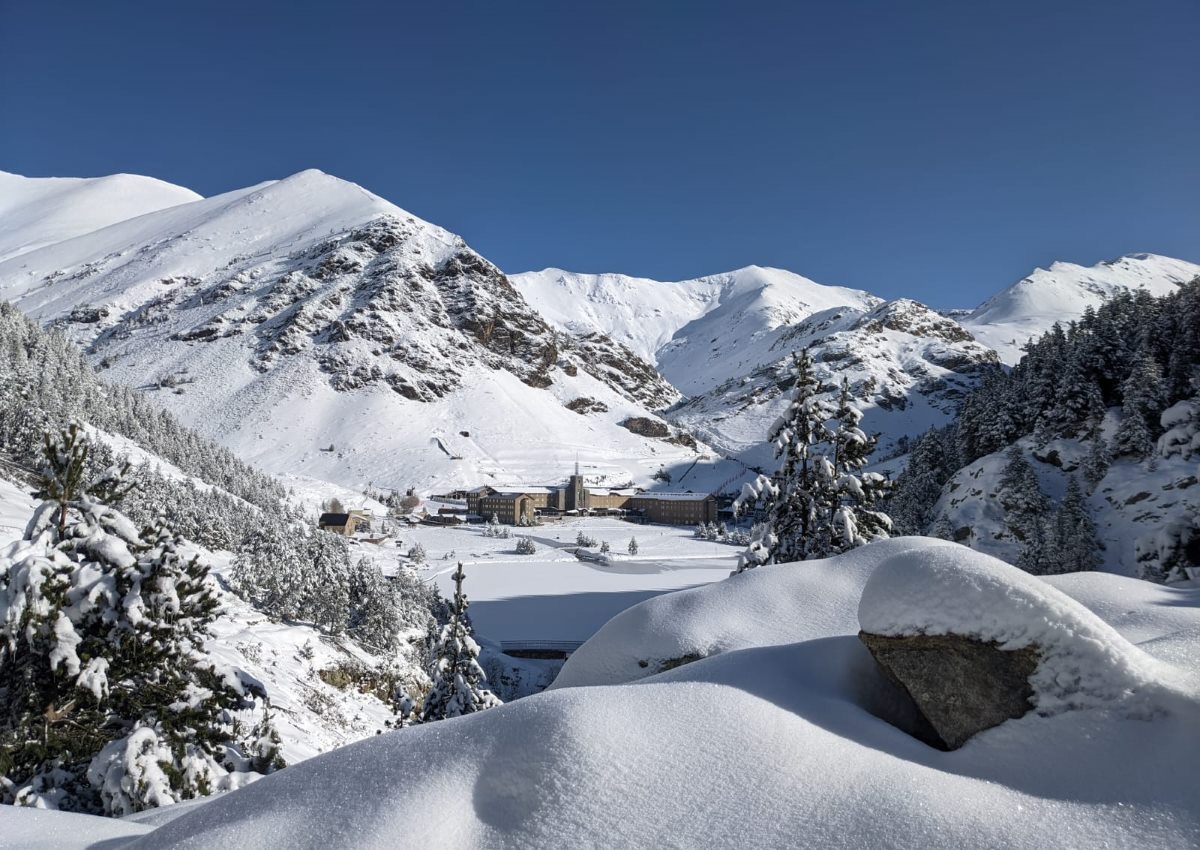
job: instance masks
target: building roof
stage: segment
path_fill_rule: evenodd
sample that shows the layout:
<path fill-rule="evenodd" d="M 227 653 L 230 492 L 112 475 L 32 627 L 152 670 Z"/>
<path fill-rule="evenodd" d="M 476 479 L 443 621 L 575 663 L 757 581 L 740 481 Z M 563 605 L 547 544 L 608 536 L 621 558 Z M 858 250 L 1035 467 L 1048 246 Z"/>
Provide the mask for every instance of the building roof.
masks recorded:
<path fill-rule="evenodd" d="M 346 513 L 324 513 L 319 516 L 318 526 L 345 526 L 350 519 L 350 515 Z"/>
<path fill-rule="evenodd" d="M 504 496 L 508 497 L 513 496 L 540 494 L 548 494 L 551 492 L 550 488 L 541 486 L 530 486 L 526 487 L 508 487 L 496 490 L 496 495 Z"/>
<path fill-rule="evenodd" d="M 642 493 L 632 497 L 635 499 L 644 499 L 660 501 L 690 501 L 694 502 L 705 501 L 711 497 L 711 494 L 703 493 Z"/>

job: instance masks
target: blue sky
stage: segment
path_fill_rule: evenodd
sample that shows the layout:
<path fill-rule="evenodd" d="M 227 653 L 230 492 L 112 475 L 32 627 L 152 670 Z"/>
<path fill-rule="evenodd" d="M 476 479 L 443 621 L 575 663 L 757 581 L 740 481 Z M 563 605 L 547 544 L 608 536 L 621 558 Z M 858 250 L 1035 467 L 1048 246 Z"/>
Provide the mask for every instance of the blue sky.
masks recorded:
<path fill-rule="evenodd" d="M 943 305 L 970 305 L 1054 258 L 1088 263 L 1143 250 L 1200 261 L 1200 3 L 1190 0 L 1131 2 L 637 2 L 302 2 L 0 2 L 0 169 L 33 175 L 151 174 L 208 195 L 315 166 L 355 182 L 457 233 L 508 272 L 548 266 L 681 279 L 755 263 L 789 268 L 815 279 Z"/>

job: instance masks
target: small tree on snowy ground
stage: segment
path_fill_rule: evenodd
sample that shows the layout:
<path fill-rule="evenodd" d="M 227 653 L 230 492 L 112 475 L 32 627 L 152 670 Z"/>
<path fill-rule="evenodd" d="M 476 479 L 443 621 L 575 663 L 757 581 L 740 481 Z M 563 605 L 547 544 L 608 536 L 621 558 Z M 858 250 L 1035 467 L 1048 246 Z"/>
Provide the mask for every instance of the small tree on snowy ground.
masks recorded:
<path fill-rule="evenodd" d="M 90 481 L 84 476 L 89 450 L 78 426 L 72 425 L 58 438 L 47 437 L 42 505 L 35 511 L 23 538 L 0 554 L 0 790 L 5 802 L 81 811 L 123 814 L 237 786 L 252 771 L 250 742 L 239 741 L 227 711 L 251 706 L 248 691 L 233 672 L 219 670 L 203 654 L 203 642 L 217 610 L 217 592 L 202 563 L 179 556 L 175 534 L 161 525 L 141 533 L 111 505 L 125 492 L 121 468 L 112 467 Z"/>
<path fill-rule="evenodd" d="M 606 554 L 611 552 L 611 547 L 610 542 L 606 540 L 601 542 L 600 547 L 600 552 Z"/>
<path fill-rule="evenodd" d="M 764 564 L 786 562 L 824 556 L 830 549 L 828 516 L 835 501 L 833 466 L 813 448 L 829 436 L 824 425 L 832 413 L 820 395 L 828 389 L 812 373 L 812 362 L 806 349 L 792 356 L 793 396 L 784 414 L 771 428 L 767 437 L 781 466 L 774 477 L 759 475 L 755 482 L 746 485 L 734 505 L 735 514 L 755 510 L 765 517 L 752 528 L 750 545 L 739 557 L 737 573 Z"/>
<path fill-rule="evenodd" d="M 1005 510 L 1006 529 L 1023 546 L 1016 565 L 1033 574 L 1044 574 L 1049 566 L 1048 540 L 1048 525 L 1049 503 L 1040 488 L 1036 475 L 1017 445 L 1013 445 L 1007 454 L 1007 461 L 999 483 L 1000 501 Z"/>
<path fill-rule="evenodd" d="M 1094 524 L 1089 514 L 1082 490 L 1077 480 L 1072 476 L 1064 500 L 1055 515 L 1047 560 L 1048 566 L 1046 572 L 1050 574 L 1089 571 L 1098 568 L 1101 562 L 1100 546 Z"/>
<path fill-rule="evenodd" d="M 415 564 L 423 564 L 426 560 L 426 551 L 421 543 L 415 543 L 409 550 L 407 554 L 408 559 Z"/>
<path fill-rule="evenodd" d="M 748 484 L 734 504 L 735 513 L 756 505 L 767 517 L 752 529 L 749 548 L 739 557 L 738 572 L 763 563 L 776 563 L 825 557 L 889 535 L 891 519 L 876 506 L 888 493 L 889 483 L 877 473 L 859 473 L 877 442 L 860 429 L 861 414 L 852 403 L 848 382 L 843 381 L 837 409 L 831 410 L 821 396 L 828 391 L 812 374 L 812 363 L 806 350 L 794 356 L 795 392 L 786 414 L 773 426 L 769 438 L 782 465 L 774 478 L 760 476 L 754 484 Z M 832 418 L 836 422 L 832 429 L 825 423 Z"/>
<path fill-rule="evenodd" d="M 1112 450 L 1115 455 L 1141 459 L 1146 457 L 1154 448 L 1154 435 L 1151 423 L 1157 422 L 1163 406 L 1163 392 L 1161 384 L 1161 371 L 1147 345 L 1143 344 L 1134 360 L 1130 373 L 1122 384 L 1122 419 L 1113 438 Z"/>
<path fill-rule="evenodd" d="M 638 543 L 635 537 L 631 537 L 627 546 L 627 550 L 629 555 L 638 555 Z"/>
<path fill-rule="evenodd" d="M 522 537 L 518 539 L 516 547 L 516 553 L 525 555 L 534 554 L 536 551 L 536 546 L 533 540 L 527 537 Z"/>
<path fill-rule="evenodd" d="M 1083 476 L 1093 490 L 1107 474 L 1110 463 L 1109 450 L 1108 445 L 1097 429 L 1091 438 L 1088 455 L 1084 459 L 1082 466 Z"/>
<path fill-rule="evenodd" d="M 472 637 L 467 615 L 468 601 L 462 587 L 465 576 L 461 561 L 454 575 L 455 593 L 452 604 L 450 620 L 443 628 L 436 650 L 436 660 L 431 675 L 432 685 L 422 707 L 421 722 L 437 721 L 485 710 L 500 705 L 501 701 L 484 686 L 486 675 L 478 662 L 479 648 Z"/>
<path fill-rule="evenodd" d="M 859 426 L 862 414 L 853 403 L 847 381 L 844 377 L 835 414 L 836 424 L 832 439 L 832 461 L 837 495 L 830 514 L 832 552 L 840 552 L 855 548 L 873 540 L 887 538 L 893 525 L 890 516 L 875 507 L 889 495 L 890 484 L 885 477 L 877 473 L 861 473 L 877 443 L 877 438 L 868 436 Z"/>

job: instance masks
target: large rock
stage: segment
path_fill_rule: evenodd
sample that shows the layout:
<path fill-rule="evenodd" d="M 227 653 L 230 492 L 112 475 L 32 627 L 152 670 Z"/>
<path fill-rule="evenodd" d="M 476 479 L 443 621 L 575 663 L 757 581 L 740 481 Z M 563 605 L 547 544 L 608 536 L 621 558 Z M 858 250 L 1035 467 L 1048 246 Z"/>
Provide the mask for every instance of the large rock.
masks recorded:
<path fill-rule="evenodd" d="M 927 724 L 910 731 L 929 744 L 943 750 L 956 750 L 975 734 L 1013 718 L 1021 717 L 1032 708 L 1033 689 L 1029 681 L 1038 664 L 1039 652 L 1035 645 L 1013 650 L 1001 650 L 997 644 L 956 635 L 913 635 L 892 637 L 860 632 L 859 636 L 887 676 L 907 692 Z"/>

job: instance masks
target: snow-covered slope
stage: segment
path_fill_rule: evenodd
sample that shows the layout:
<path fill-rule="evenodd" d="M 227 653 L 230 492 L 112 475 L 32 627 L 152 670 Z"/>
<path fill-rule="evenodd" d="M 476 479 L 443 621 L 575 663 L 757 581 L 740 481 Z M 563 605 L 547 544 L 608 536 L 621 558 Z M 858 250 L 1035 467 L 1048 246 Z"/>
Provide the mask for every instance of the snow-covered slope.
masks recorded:
<path fill-rule="evenodd" d="M 1014 364 L 1020 359 L 1022 348 L 1027 341 L 1044 333 L 1056 322 L 1065 324 L 1082 316 L 1087 306 L 1096 307 L 1122 291 L 1143 290 L 1157 297 L 1173 292 L 1179 285 L 1200 275 L 1200 265 L 1154 254 L 1133 254 L 1087 267 L 1057 261 L 1047 269 L 1037 269 L 1032 274 L 987 300 L 963 320 L 962 324 L 980 341 L 997 351 L 1004 363 Z"/>
<path fill-rule="evenodd" d="M 1156 538 L 1181 517 L 1200 517 L 1200 485 L 1195 458 L 1155 457 L 1150 461 L 1114 460 L 1106 474 L 1087 496 L 1086 504 L 1103 550 L 1103 569 L 1123 575 L 1137 576 L 1139 548 L 1154 547 Z M 1008 527 L 999 487 L 1007 461 L 1005 451 L 986 455 L 963 468 L 948 481 L 934 510 L 934 523 L 944 520 L 952 537 L 970 547 L 1014 563 L 1023 547 Z M 1042 490 L 1054 505 L 1061 504 L 1070 480 L 1079 477 L 1091 446 L 1086 440 L 1059 438 L 1039 447 L 1033 438 L 1024 438 L 1017 443 L 1037 476 Z M 1110 438 L 1118 424 L 1115 410 L 1107 416 L 1102 432 Z"/>
<path fill-rule="evenodd" d="M 112 380 L 153 391 L 171 412 L 272 472 L 296 474 L 358 487 L 370 482 L 383 487 L 474 485 L 493 477 L 532 482 L 557 480 L 579 456 L 596 482 L 646 481 L 661 464 L 691 464 L 698 453 L 679 443 L 637 436 L 618 424 L 630 417 L 650 417 L 679 394 L 635 355 L 601 334 L 573 337 L 550 328 L 500 272 L 457 237 L 348 182 L 308 170 L 288 178 L 143 215 L 0 263 L 0 293 L 37 320 L 60 323 Z"/>
<path fill-rule="evenodd" d="M 128 850 L 234 845 L 249 850 L 283 847 L 370 850 L 406 846 L 525 848 L 595 847 L 928 848 L 1184 848 L 1200 840 L 1200 810 L 1191 780 L 1200 745 L 1190 731 L 1200 719 L 1195 653 L 1200 626 L 1196 589 L 1169 589 L 1109 576 L 1076 576 L 1053 587 L 955 544 L 906 537 L 865 547 L 836 559 L 762 568 L 698 589 L 655 598 L 614 619 L 568 662 L 566 670 L 591 668 L 592 687 L 561 687 L 481 714 L 386 734 L 303 763 L 192 809 L 149 833 L 130 828 Z M 883 720 L 898 697 L 857 637 L 859 601 L 879 570 L 908 590 L 906 568 L 932 560 L 949 568 L 956 560 L 995 585 L 1020 588 L 1010 608 L 1032 600 L 1031 610 L 1063 619 L 1038 625 L 1059 638 L 1055 651 L 1084 665 L 1072 671 L 1087 680 L 1112 658 L 1128 661 L 1151 687 L 1132 696 L 1152 710 L 1130 718 L 1122 693 L 1054 714 L 1034 712 L 981 733 L 956 752 L 935 751 Z M 933 603 L 910 611 L 945 618 Z M 665 671 L 647 660 L 684 662 Z M 29 829 L 18 813 L 7 817 L 19 828 Z"/>
<path fill-rule="evenodd" d="M 752 266 L 734 271 L 686 281 L 663 282 L 615 274 L 593 275 L 571 273 L 556 269 L 515 275 L 510 279 L 532 305 L 554 325 L 577 332 L 600 331 L 625 344 L 653 364 L 680 391 L 692 396 L 780 359 L 784 337 L 791 326 L 819 312 L 841 307 L 868 309 L 881 300 L 863 291 L 820 284 L 785 270 Z"/>
<path fill-rule="evenodd" d="M 657 366 L 689 398 L 669 411 L 667 417 L 723 453 L 755 467 L 771 463 L 764 436 L 786 401 L 786 375 L 792 351 L 811 345 L 821 374 L 833 385 L 847 377 L 866 414 L 866 428 L 882 434 L 880 454 L 890 454 L 896 441 L 946 421 L 954 413 L 959 397 L 974 385 L 980 368 L 997 362 L 995 355 L 952 320 L 906 298 L 887 303 L 863 291 L 823 285 L 783 270 L 749 267 L 731 273 L 678 282 L 665 282 L 614 275 L 581 275 L 554 269 L 512 276 L 513 283 L 550 322 L 567 330 L 597 329 L 625 342 Z"/>
<path fill-rule="evenodd" d="M 232 569 L 232 555 L 186 544 L 185 555 L 197 554 L 221 580 L 221 612 L 213 626 L 213 634 L 205 649 L 220 664 L 243 671 L 264 687 L 270 700 L 273 722 L 281 737 L 281 750 L 289 764 L 370 736 L 388 727 L 394 717 L 390 704 L 368 690 L 345 682 L 347 671 L 371 671 L 385 666 L 408 687 L 426 680 L 420 649 L 405 643 L 393 658 L 385 659 L 370 654 L 348 639 L 330 637 L 307 625 L 273 621 L 225 588 Z M 38 502 L 29 495 L 34 487 L 12 476 L 13 469 L 0 466 L 0 548 L 20 539 Z M 170 463 L 122 438 L 89 428 L 92 439 L 109 444 L 121 459 L 151 464 L 159 473 L 171 477 L 183 477 Z M 245 722 L 256 722 L 255 716 L 247 716 Z M 197 486 L 212 486 L 196 480 Z"/>
<path fill-rule="evenodd" d="M 32 178 L 0 171 L 0 260 L 93 231 L 111 224 L 165 208 L 198 200 L 201 196 L 185 188 L 144 176 L 119 174 L 96 178 Z"/>
<path fill-rule="evenodd" d="M 864 416 L 864 428 L 880 436 L 877 457 L 892 457 L 902 438 L 911 438 L 952 418 L 964 394 L 974 387 L 982 371 L 997 364 L 995 353 L 977 342 L 955 322 L 914 301 L 902 299 L 861 311 L 848 308 L 826 311 L 790 327 L 780 338 L 779 351 L 786 352 L 779 360 L 683 402 L 670 410 L 668 418 L 718 449 L 753 466 L 771 466 L 770 448 L 764 441 L 769 426 L 781 415 L 790 398 L 790 351 L 807 346 L 815 362 L 815 373 L 833 388 L 846 378 Z"/>

